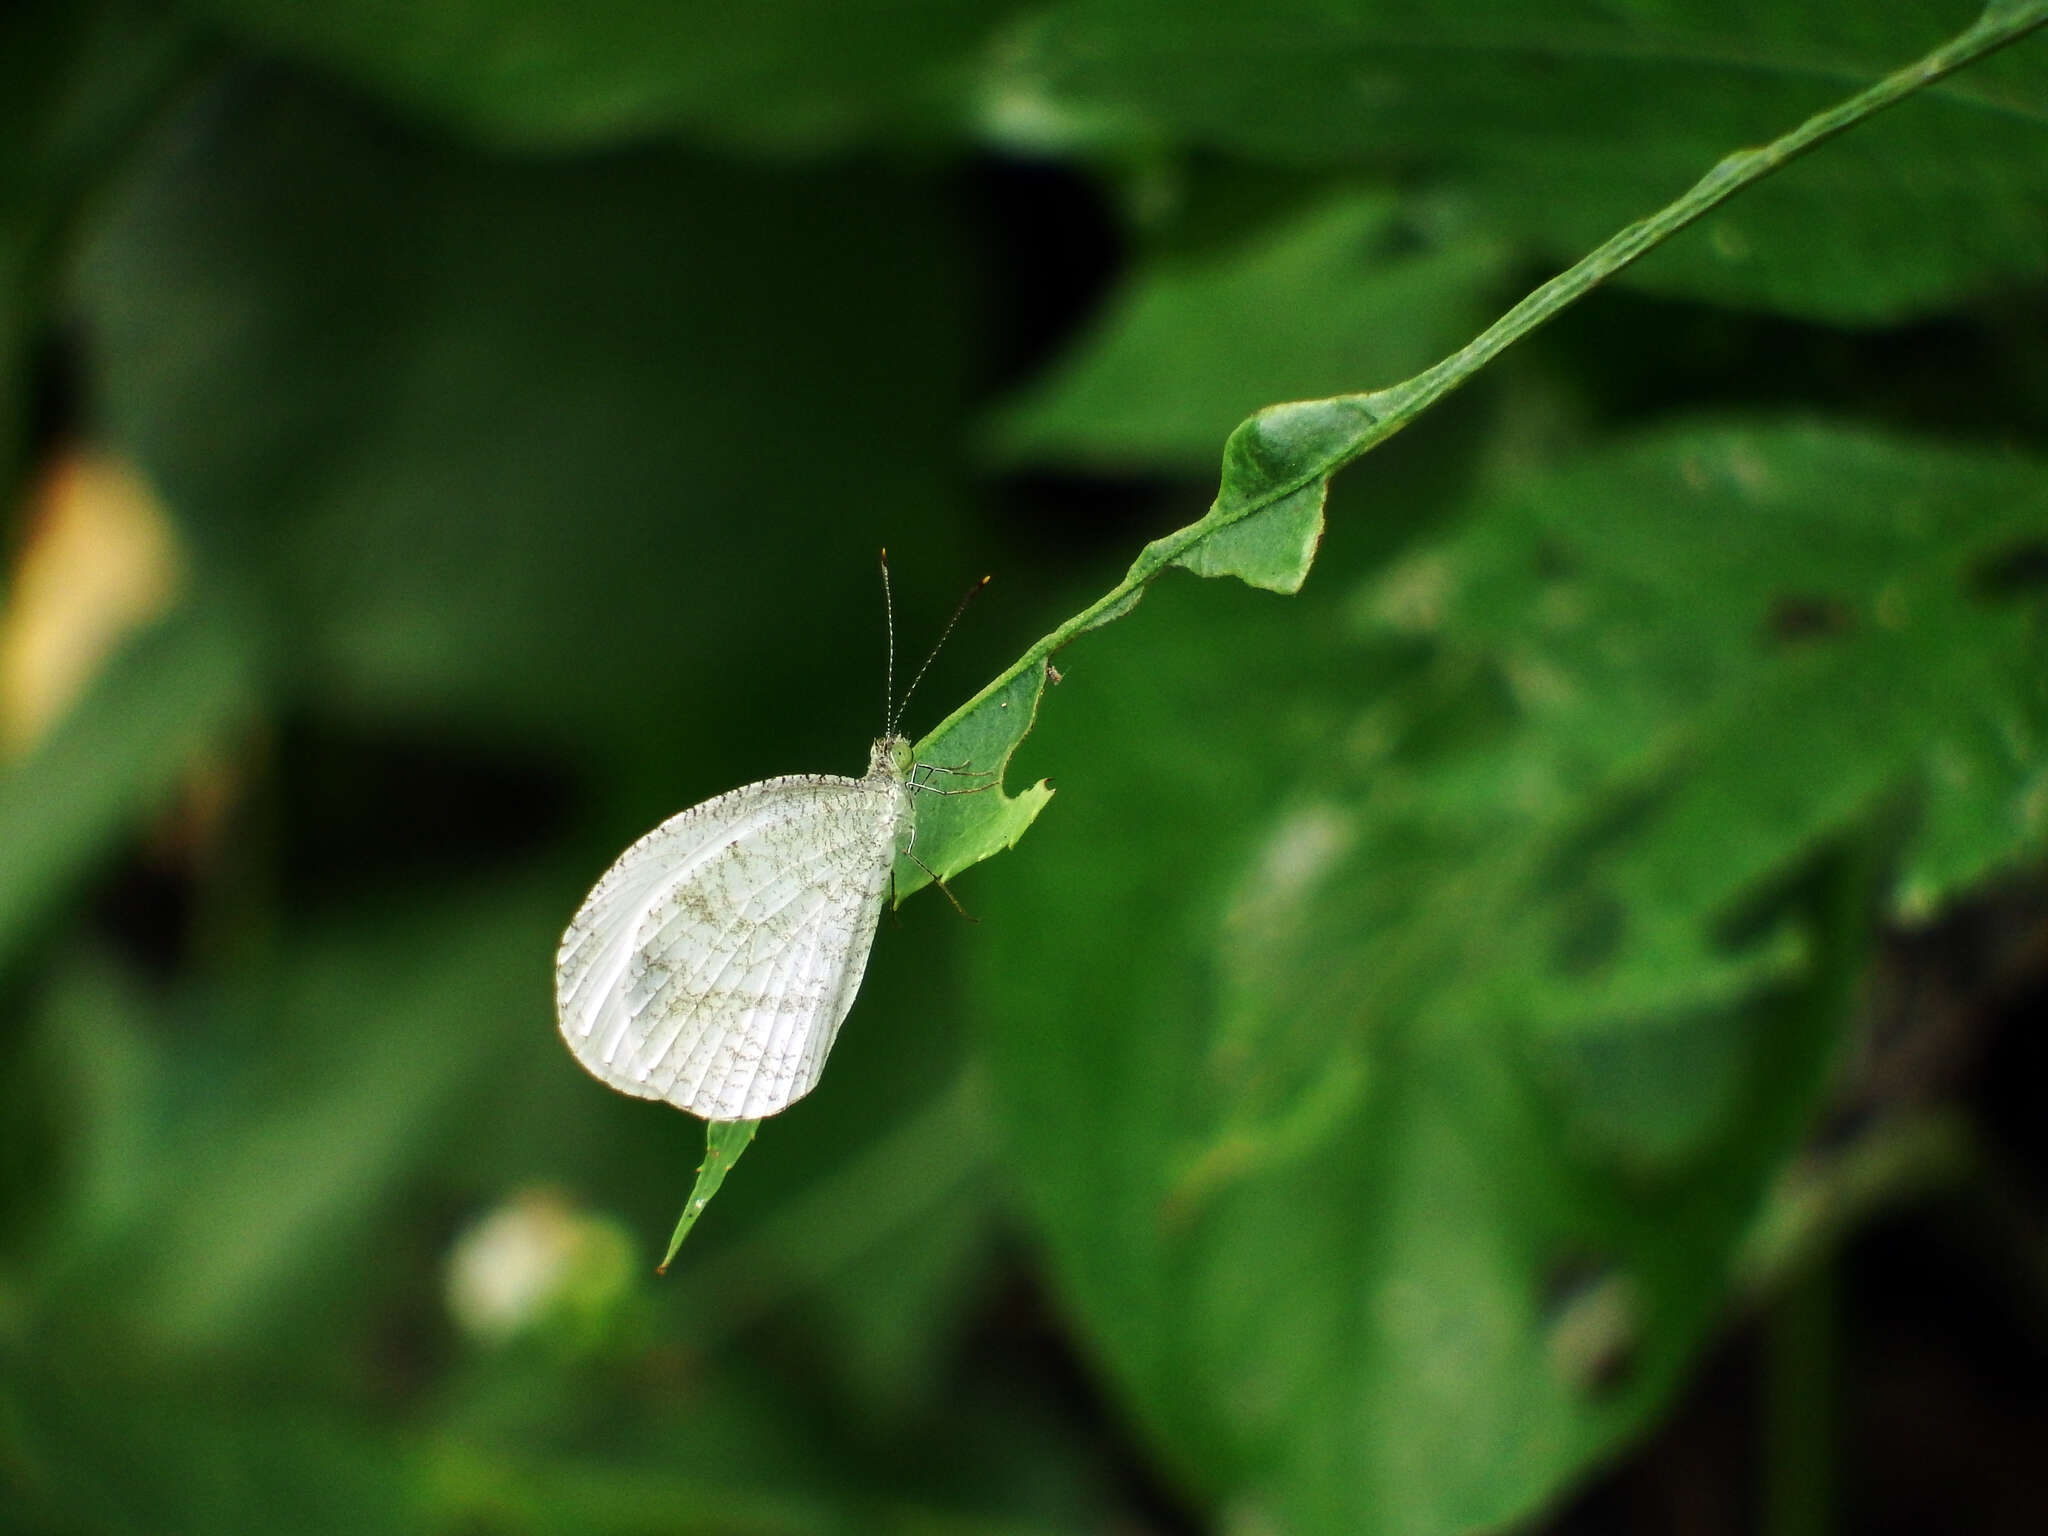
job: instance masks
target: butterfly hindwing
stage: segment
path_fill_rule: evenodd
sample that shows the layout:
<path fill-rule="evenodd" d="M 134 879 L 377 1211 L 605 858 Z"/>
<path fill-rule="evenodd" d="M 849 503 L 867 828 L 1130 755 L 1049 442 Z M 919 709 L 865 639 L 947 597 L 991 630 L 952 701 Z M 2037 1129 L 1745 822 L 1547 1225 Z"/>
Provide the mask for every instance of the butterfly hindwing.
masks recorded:
<path fill-rule="evenodd" d="M 862 978 L 910 800 L 900 781 L 873 772 L 864 780 L 811 775 L 771 780 L 722 795 L 673 817 L 628 849 L 594 888 L 565 936 L 558 962 L 558 1004 L 564 1036 L 583 1065 L 612 1086 L 641 1097 L 660 1098 L 711 1119 L 757 1118 L 783 1108 L 812 1088 Z"/>

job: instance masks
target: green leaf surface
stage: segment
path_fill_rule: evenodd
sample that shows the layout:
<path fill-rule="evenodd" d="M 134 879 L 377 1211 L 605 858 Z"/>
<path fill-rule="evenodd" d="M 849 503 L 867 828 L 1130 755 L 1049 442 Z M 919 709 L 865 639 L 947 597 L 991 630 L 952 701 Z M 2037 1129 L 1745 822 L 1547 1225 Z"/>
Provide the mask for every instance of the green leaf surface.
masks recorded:
<path fill-rule="evenodd" d="M 853 1456 L 737 1370 L 713 1374 L 682 1406 L 642 1412 L 634 1436 L 620 1437 L 616 1420 L 578 1424 L 588 1379 L 500 1362 L 497 1389 L 510 1396 L 543 1395 L 567 1408 L 545 1433 L 494 1421 L 474 1380 L 464 1402 L 401 1426 L 364 1415 L 344 1400 L 280 1394 L 277 1380 L 197 1368 L 141 1354 L 129 1342 L 61 1330 L 30 1341 L 0 1335 L 0 1429 L 11 1523 L 24 1529 L 171 1530 L 217 1536 L 270 1528 L 288 1508 L 292 1529 L 312 1533 L 456 1530 L 491 1524 L 588 1536 L 620 1536 L 651 1530 L 796 1536 L 861 1528 L 953 1533 L 957 1536 L 1049 1536 L 1077 1525 L 1003 1508 L 980 1489 L 878 1496 L 847 1471 Z M 1074 1511 L 1084 1528 L 1105 1518 L 1099 1504 Z"/>
<path fill-rule="evenodd" d="M 1502 275 L 1501 252 L 1484 241 L 1454 235 L 1432 245 L 1419 238 L 1390 194 L 1352 193 L 1322 203 L 1236 248 L 1157 260 L 1138 271 L 1090 335 L 992 421 L 988 439 L 997 455 L 1012 460 L 1167 470 L 1209 469 L 1218 443 L 1241 421 L 1271 401 L 1329 396 L 1408 377 L 1455 348 L 1486 318 L 1481 306 Z"/>
<path fill-rule="evenodd" d="M 1598 783 L 1628 807 L 1627 838 L 1637 851 L 1609 859 L 1603 902 L 1683 919 L 1689 938 L 1653 939 L 1654 972 L 1697 976 L 1713 969 L 1709 914 L 1859 816 L 1876 797 L 1904 788 L 1914 794 L 1919 825 L 1899 868 L 1895 904 L 1919 917 L 2048 846 L 2048 684 L 2039 667 L 2042 622 L 2039 585 L 2001 588 L 1996 580 L 2048 540 L 2048 468 L 2026 460 L 1811 426 L 1674 430 L 1497 497 L 1452 539 L 1401 562 L 1367 589 L 1358 610 L 1369 628 L 1426 639 L 1443 671 L 1511 700 L 1519 718 L 1516 748 L 1471 779 L 1455 781 L 1440 814 L 1474 814 L 1473 788 L 1488 775 L 1501 784 L 1499 811 L 1521 815 L 1566 805 Z M 1613 985 L 1618 1012 L 1643 1005 L 1642 979 L 1594 966 L 1571 975 L 1565 994 L 1574 1013 L 1598 1012 L 1601 988 Z"/>
<path fill-rule="evenodd" d="M 1272 406 L 1242 424 L 1225 443 L 1223 485 L 1203 518 L 1147 544 L 1117 586 L 1029 648 L 1019 660 L 915 745 L 916 759 L 990 776 L 993 787 L 983 793 L 923 796 L 917 811 L 916 864 L 900 860 L 895 874 L 898 903 L 936 877 L 942 880 L 1016 843 L 1051 796 L 1043 780 L 1013 798 L 1000 787 L 1011 756 L 1033 723 L 1056 653 L 1070 641 L 1130 613 L 1159 574 L 1172 565 L 1209 577 L 1235 577 L 1253 586 L 1288 595 L 1300 590 L 1319 546 L 1329 474 L 1371 440 L 1381 421 L 1357 396 Z"/>
<path fill-rule="evenodd" d="M 685 1240 L 739 1158 L 751 1143 L 761 1122 L 756 1119 L 733 1122 L 707 1122 L 704 1157 L 695 1171 L 693 1187 L 657 1269 L 658 1273 L 665 1273 Z"/>
<path fill-rule="evenodd" d="M 126 642 L 81 697 L 30 754 L 0 768 L 0 901 L 0 959 L 13 961 L 37 930 L 147 815 L 164 807 L 201 753 L 218 748 L 255 713 L 260 692 L 257 633 L 230 613 L 187 606 Z"/>
<path fill-rule="evenodd" d="M 77 966 L 61 976 L 40 1026 L 42 1054 L 71 1139 L 85 1146 L 73 1164 L 91 1183 L 67 1202 L 72 1221 L 50 1244 L 36 1285 L 53 1311 L 89 1310 L 169 1353 L 188 1356 L 238 1339 L 283 1338 L 348 1292 L 357 1306 L 370 1300 L 339 1260 L 387 1220 L 407 1178 L 463 1119 L 468 1100 L 501 1069 L 508 1018 L 539 1022 L 544 955 L 556 923 L 549 890 L 529 880 L 478 896 L 413 904 L 374 923 L 297 933 L 280 966 L 245 968 L 226 984 L 190 986 L 168 1001 L 122 985 L 102 967 Z M 181 1043 L 175 1054 L 157 1045 L 167 1033 Z"/>
<path fill-rule="evenodd" d="M 110 165 L 193 51 L 190 34 L 174 15 L 152 5 L 101 0 L 88 4 L 13 3 L 0 13 L 0 511 L 11 512 L 29 422 L 31 350 L 41 338 L 63 243 L 85 200 L 107 174 Z"/>
<path fill-rule="evenodd" d="M 153 1358 L 146 1367 L 93 1333 L 49 1330 L 32 1342 L 0 1337 L 0 1450 L 5 1452 L 9 1521 L 20 1529 L 159 1530 L 217 1533 L 264 1528 L 288 1508 L 293 1529 L 319 1536 L 402 1529 L 416 1510 L 422 1479 L 389 1439 L 299 1402 L 282 1403 L 252 1382 L 237 1396 L 203 1373 L 171 1369 Z"/>
<path fill-rule="evenodd" d="M 1506 10 L 1465 0 L 1420 11 L 1369 0 L 1338 6 L 1234 0 L 1069 0 L 1023 31 L 990 88 L 1015 119 L 1070 124 L 1082 144 L 1151 153 L 1160 142 L 1221 150 L 1280 169 L 1378 170 L 1465 192 L 1489 227 L 1549 261 L 1569 261 L 1618 226 L 1661 204 L 1730 148 L 1763 140 L 1969 24 L 1968 0 L 1870 6 L 1839 0 L 1794 7 L 1687 0 L 1653 7 L 1556 0 Z M 1628 277 L 1656 290 L 1836 321 L 1889 321 L 2048 272 L 2048 100 L 2039 89 L 2043 45 L 2033 41 L 1960 77 L 1758 189 Z"/>
<path fill-rule="evenodd" d="M 939 814 L 923 862 L 941 878 L 1015 842 L 1039 806 L 1019 806 L 999 789 L 1011 753 L 1035 713 L 1040 669 L 1068 639 L 1130 611 L 1158 570 L 1176 564 L 1205 575 L 1230 575 L 1283 594 L 1298 591 L 1319 543 L 1329 476 L 1400 430 L 1513 343 L 1728 200 L 1806 153 L 1982 59 L 2048 21 L 2048 3 L 2037 2 L 1993 14 L 1844 100 L 1827 105 L 1761 147 L 1726 154 L 1677 199 L 1613 234 L 1571 267 L 1533 291 L 1459 351 L 1405 381 L 1378 390 L 1268 406 L 1242 423 L 1225 443 L 1222 479 L 1216 499 L 1203 519 L 1147 546 L 1120 585 L 1028 650 L 1018 663 L 957 711 L 917 748 L 921 761 L 943 761 L 950 752 L 998 786 L 977 806 Z M 898 898 L 922 883 L 899 874 Z"/>
<path fill-rule="evenodd" d="M 286 52 L 347 74 L 418 111 L 455 122 L 480 137 L 512 144 L 587 147 L 678 131 L 782 151 L 827 148 L 921 121 L 957 115 L 972 63 L 1012 5 L 962 7 L 944 0 L 895 0 L 884 6 L 845 6 L 826 0 L 782 0 L 736 8 L 705 3 L 654 4 L 644 0 L 602 0 L 570 10 L 533 0 L 375 0 L 341 9 L 311 8 L 279 0 L 196 0 L 192 7 L 267 49 Z"/>
<path fill-rule="evenodd" d="M 1873 906 L 1952 894 L 2048 847 L 2048 721 L 2039 590 L 1988 596 L 1981 573 L 2048 536 L 2048 473 L 2039 464 L 1823 428 L 1678 428 L 1484 499 L 1455 532 L 1367 582 L 1351 602 L 1354 640 L 1313 596 L 1279 613 L 1169 588 L 1140 624 L 1099 645 L 1040 743 L 1070 777 L 1065 803 L 987 914 L 996 1098 L 1069 1299 L 1178 1463 L 1221 1500 L 1300 1528 L 1456 1532 L 1525 1515 L 1655 1410 L 1709 1323 L 1762 1191 L 1808 1115 L 1845 1022 Z"/>
<path fill-rule="evenodd" d="M 882 538 L 935 564 L 958 554 L 953 475 L 929 444 L 958 428 L 966 325 L 950 239 L 922 182 L 887 172 L 767 176 L 652 150 L 540 164 L 491 159 L 418 137 L 286 80 L 235 76 L 191 107 L 137 164 L 97 225 L 75 286 L 77 307 L 95 342 L 105 418 L 178 518 L 203 570 L 254 595 L 286 644 L 287 680 L 358 718 L 458 720 L 481 736 L 533 735 L 592 758 L 613 750 L 663 779 L 619 837 L 747 775 L 859 764 L 880 711 L 819 708 L 820 696 L 878 697 L 883 641 L 871 561 Z M 856 505 L 869 517 L 807 520 L 804 508 Z M 740 729 L 780 703 L 781 736 Z M 674 776 L 680 762 L 712 777 L 693 786 Z"/>
<path fill-rule="evenodd" d="M 984 1196 L 994 1177 L 985 1085 L 971 1072 L 859 1148 L 836 1158 L 828 1174 L 764 1219 L 754 1220 L 723 1250 L 694 1250 L 662 1289 L 682 1315 L 704 1318 L 706 1339 L 752 1326 L 779 1310 L 796 1306 L 843 1344 L 839 1357 L 816 1361 L 866 1414 L 898 1420 L 928 1401 L 941 1386 L 945 1352 L 965 1310 L 963 1286 L 986 1256 L 994 1213 Z M 728 1145 L 747 1133 L 713 1125 Z"/>

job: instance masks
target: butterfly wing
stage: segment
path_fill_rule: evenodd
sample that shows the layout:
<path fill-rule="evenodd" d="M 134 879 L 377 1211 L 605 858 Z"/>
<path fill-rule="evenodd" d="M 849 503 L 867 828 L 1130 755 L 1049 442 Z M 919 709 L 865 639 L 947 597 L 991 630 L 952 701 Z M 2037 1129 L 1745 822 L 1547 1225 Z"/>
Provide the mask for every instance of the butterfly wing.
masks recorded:
<path fill-rule="evenodd" d="M 635 1096 L 662 1099 L 709 1119 L 755 1119 L 781 1110 L 813 1087 L 862 978 L 908 807 L 908 793 L 887 780 L 802 776 L 750 785 L 677 814 L 627 850 L 594 888 L 565 933 L 557 964 L 558 1015 L 563 1036 L 582 1065 L 605 1082 Z"/>

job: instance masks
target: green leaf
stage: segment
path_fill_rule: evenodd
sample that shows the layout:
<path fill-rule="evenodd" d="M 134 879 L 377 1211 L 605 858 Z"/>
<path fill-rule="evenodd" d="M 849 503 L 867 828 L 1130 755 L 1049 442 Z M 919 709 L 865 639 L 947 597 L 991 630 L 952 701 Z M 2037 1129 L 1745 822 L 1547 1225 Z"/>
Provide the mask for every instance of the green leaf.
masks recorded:
<path fill-rule="evenodd" d="M 900 859 L 894 876 L 897 903 L 938 877 L 941 881 L 1017 843 L 1052 795 L 1045 780 L 1012 797 L 1001 788 L 1003 771 L 1034 720 L 1047 679 L 1058 674 L 1051 658 L 1066 643 L 1131 611 L 1161 571 L 1174 564 L 1207 576 L 1236 576 L 1250 584 L 1286 593 L 1299 590 L 1320 539 L 1325 479 L 1276 493 L 1269 485 L 1261 462 L 1246 470 L 1226 452 L 1226 487 L 1204 518 L 1146 546 L 1118 586 L 1028 649 L 1022 658 L 914 746 L 916 761 L 990 778 L 985 792 L 924 795 L 918 800 L 914 860 Z M 1343 405 L 1321 402 L 1306 414 L 1325 424 L 1343 416 Z M 1250 422 L 1252 447 L 1240 450 L 1238 460 L 1257 460 L 1262 437 Z M 1295 422 L 1284 406 L 1254 419 Z"/>
<path fill-rule="evenodd" d="M 1173 563 L 1204 577 L 1235 576 L 1250 585 L 1286 595 L 1299 591 L 1313 560 L 1322 535 L 1326 483 L 1319 481 L 1289 492 L 1263 509 L 1259 516 L 1223 525 L 1175 559 Z"/>
<path fill-rule="evenodd" d="M 1164 469 L 1208 468 L 1219 439 L 1268 401 L 1332 396 L 1372 382 L 1404 379 L 1456 347 L 1485 317 L 1479 303 L 1502 274 L 1499 250 L 1466 236 L 1412 249 L 1417 235 L 1390 194 L 1350 193 L 1317 206 L 1237 249 L 1158 259 L 1137 272 L 1102 321 L 1052 372 L 1003 409 L 987 434 L 996 453 L 1008 459 Z"/>
<path fill-rule="evenodd" d="M 663 1258 L 657 1266 L 657 1272 L 665 1274 L 685 1239 L 723 1183 L 730 1170 L 751 1143 L 761 1122 L 756 1119 L 732 1122 L 707 1122 L 705 1153 L 696 1171 L 691 1194 L 675 1227 Z"/>
<path fill-rule="evenodd" d="M 1468 196 L 1488 226 L 1544 259 L 1567 262 L 1618 226 L 1661 204 L 1730 146 L 1756 142 L 1924 50 L 1969 19 L 1966 4 L 1869 6 L 1843 0 L 1794 7 L 1687 0 L 1652 8 L 1554 0 L 1506 11 L 1470 0 L 1418 10 L 1369 0 L 1343 6 L 1245 0 L 1068 0 L 1021 34 L 989 89 L 1020 120 L 1075 123 L 1086 146 L 1155 154 L 1160 143 L 1223 151 L 1277 169 L 1371 170 Z M 2043 46 L 2036 41 L 1978 67 L 1759 189 L 1629 275 L 1629 282 L 1663 291 L 1842 322 L 1877 323 L 1928 310 L 2048 272 L 2048 110 L 2038 86 Z"/>
<path fill-rule="evenodd" d="M 1016 843 L 1052 795 L 1044 780 L 1012 798 L 1001 789 L 1003 771 L 1033 721 L 1056 651 L 1074 639 L 1130 613 L 1162 570 L 1175 565 L 1204 576 L 1235 576 L 1250 585 L 1285 594 L 1300 590 L 1319 545 L 1329 474 L 1372 442 L 1384 424 L 1361 396 L 1270 406 L 1241 425 L 1225 444 L 1223 479 L 1216 499 L 1202 519 L 1146 545 L 1119 585 L 1028 649 L 1022 658 L 915 745 L 916 760 L 991 776 L 987 792 L 923 796 L 917 808 L 916 861 L 898 861 L 895 884 L 898 903 L 936 877 L 942 880 Z"/>
<path fill-rule="evenodd" d="M 11 511 L 26 440 L 31 351 L 42 337 L 58 262 L 79 211 L 194 50 L 182 21 L 154 6 L 97 0 L 89 4 L 20 3 L 0 12 L 0 511 Z"/>
<path fill-rule="evenodd" d="M 126 642 L 77 701 L 27 757 L 0 766 L 0 846 L 8 850 L 0 866 L 0 959 L 15 959 L 40 926 L 150 813 L 163 807 L 200 754 L 218 747 L 255 712 L 259 690 L 257 634 L 235 614 L 190 604 Z"/>
<path fill-rule="evenodd" d="M 590 146 L 679 131 L 778 151 L 815 150 L 957 114 L 972 63 L 1012 5 L 965 7 L 942 0 L 905 0 L 881 10 L 805 0 L 738 8 L 705 3 L 661 4 L 640 0 L 596 0 L 571 12 L 533 0 L 374 0 L 334 11 L 278 0 L 200 0 L 195 6 L 259 46 L 319 62 L 416 109 L 451 121 L 482 138 L 521 145 Z"/>
<path fill-rule="evenodd" d="M 954 1327 L 965 1324 L 972 1278 L 985 1260 L 996 1212 L 987 1197 L 994 1182 L 985 1087 L 977 1073 L 963 1072 L 952 1085 L 860 1147 L 837 1146 L 828 1172 L 768 1216 L 751 1221 L 728 1246 L 695 1251 L 664 1289 L 679 1314 L 701 1319 L 708 1340 L 756 1326 L 763 1319 L 797 1305 L 833 1348 L 813 1361 L 813 1382 L 842 1386 L 864 1414 L 900 1415 L 938 1395 Z"/>
<path fill-rule="evenodd" d="M 2048 846 L 2048 687 L 2038 669 L 2039 588 L 2000 591 L 1995 578 L 2048 539 L 2048 468 L 2024 460 L 1811 426 L 1673 430 L 1497 498 L 1454 538 L 1404 561 L 1367 589 L 1359 615 L 1371 627 L 1427 639 L 1443 668 L 1511 698 L 1520 718 L 1515 750 L 1487 767 L 1521 814 L 1566 804 L 1596 781 L 1629 807 L 1628 837 L 1639 852 L 1611 860 L 1603 900 L 1685 917 L 1687 938 L 1653 942 L 1659 969 L 1695 975 L 1713 959 L 1705 917 L 1902 786 L 1915 792 L 1919 825 L 1899 868 L 1894 903 L 1919 917 Z M 1641 1004 L 1626 969 L 1593 968 L 1570 977 L 1571 1010 L 1591 1014 L 1603 985 Z M 1459 785 L 1458 815 L 1486 813 L 1477 775 Z"/>
<path fill-rule="evenodd" d="M 968 325 L 952 239 L 924 182 L 884 172 L 767 175 L 658 151 L 536 163 L 483 158 L 407 132 L 268 75 L 228 80 L 156 139 L 99 218 L 73 287 L 95 347 L 104 420 L 168 502 L 205 573 L 232 582 L 278 622 L 288 682 L 327 714 L 449 722 L 498 740 L 511 733 L 646 775 L 594 860 L 676 807 L 749 776 L 860 763 L 879 726 L 882 627 L 871 562 L 883 538 L 927 561 L 962 560 L 955 483 L 931 444 L 960 429 Z M 736 729 L 778 699 L 781 734 Z M 871 517 L 837 515 L 856 497 Z"/>
<path fill-rule="evenodd" d="M 987 908 L 984 989 L 993 1006 L 992 1066 L 1007 1139 L 1068 1295 L 1144 1419 L 1218 1499 L 1303 1529 L 1458 1531 L 1523 1517 L 1657 1410 L 1712 1319 L 1763 1191 L 1811 1112 L 1845 1024 L 1875 912 L 1904 891 L 1954 892 L 2048 848 L 2048 730 L 2038 590 L 1988 596 L 1983 573 L 2037 548 L 2048 527 L 2048 468 L 1821 427 L 1671 430 L 1490 497 L 1453 534 L 1369 581 L 1351 603 L 1359 639 L 1346 643 L 1315 596 L 1278 613 L 1169 589 L 1145 623 L 1100 646 L 1044 742 L 1079 788 Z"/>
<path fill-rule="evenodd" d="M 1119 586 L 1028 650 L 1018 663 L 952 715 L 916 749 L 922 762 L 958 762 L 989 777 L 994 788 L 978 806 L 935 813 L 921 866 L 942 878 L 1016 841 L 1043 801 L 1021 806 L 999 789 L 1009 756 L 1035 713 L 1040 669 L 1066 640 L 1130 611 L 1158 570 L 1174 563 L 1207 575 L 1233 575 L 1278 592 L 1298 591 L 1320 538 L 1328 476 L 1404 427 L 1520 338 L 1684 229 L 1792 160 L 2048 23 L 2048 0 L 2034 4 L 1984 17 L 1978 23 L 1848 98 L 1813 114 L 1761 147 L 1731 152 L 1667 205 L 1616 232 L 1573 266 L 1533 291 L 1458 352 L 1405 381 L 1379 390 L 1269 406 L 1241 424 L 1226 443 L 1221 487 L 1206 517 L 1147 546 Z M 898 899 L 923 882 L 898 870 Z"/>
<path fill-rule="evenodd" d="M 265 1388 L 247 1377 L 226 1391 L 219 1372 L 191 1370 L 120 1347 L 97 1321 L 92 1326 L 42 1326 L 29 1338 L 0 1337 L 0 1446 L 5 1448 L 10 1523 L 23 1529 L 166 1530 L 213 1533 L 263 1528 L 288 1507 L 292 1528 L 316 1536 L 421 1528 L 426 1480 L 397 1437 L 300 1398 L 281 1398 L 274 1380 Z"/>
<path fill-rule="evenodd" d="M 62 1130 L 92 1182 L 69 1192 L 36 1276 L 39 1299 L 54 1310 L 81 1310 L 180 1357 L 259 1341 L 289 1348 L 308 1320 L 367 1306 L 372 1298 L 344 1260 L 369 1245 L 421 1167 L 489 1090 L 508 1045 L 507 1019 L 544 1028 L 544 970 L 531 959 L 547 950 L 558 920 L 551 889 L 530 879 L 463 896 L 438 895 L 363 919 L 298 930 L 275 966 L 246 966 L 219 984 L 188 983 L 166 998 L 119 986 L 104 966 L 66 968 L 39 1023 L 46 1088 L 66 1109 Z M 155 1046 L 159 1036 L 179 1041 L 175 1055 Z M 133 1069 L 102 1082 L 112 1061 Z"/>
<path fill-rule="evenodd" d="M 1811 1104 L 1840 1012 L 1833 989 L 1861 930 L 1806 923 L 1808 954 L 1831 957 L 1767 1004 L 1707 1011 L 1648 1034 L 1640 1053 L 1667 1078 L 1690 1072 L 1669 1126 L 1641 1088 L 1634 1107 L 1667 1149 L 1645 1178 L 1650 1132 L 1634 1130 L 1626 1157 L 1592 1139 L 1604 1089 L 1642 1082 L 1640 1064 L 1600 1064 L 1576 1080 L 1526 1051 L 1509 1019 L 1460 1006 L 1425 980 L 1486 963 L 1501 902 L 1487 849 L 1361 818 L 1355 802 L 1309 787 L 1343 750 L 1342 708 L 1368 727 L 1378 683 L 1351 657 L 1303 642 L 1303 614 L 1279 620 L 1172 590 L 1146 624 L 1102 648 L 1047 743 L 1085 786 L 988 903 L 985 983 L 1000 1120 L 1065 1296 L 1136 1412 L 1212 1502 L 1298 1529 L 1459 1531 L 1522 1516 L 1660 1403 L 1718 1303 L 1717 1276 L 1769 1171 Z M 1607 1309 L 1598 1328 L 1581 1316 L 1582 1283 Z"/>
<path fill-rule="evenodd" d="M 974 776 L 987 775 L 989 787 L 965 794 L 926 793 L 917 798 L 915 830 L 909 857 L 899 858 L 893 878 L 897 904 L 936 877 L 943 880 L 1017 843 L 1052 796 L 1051 786 L 1042 780 L 1012 797 L 1002 787 L 1001 773 L 1034 720 L 1046 679 L 1050 647 L 1021 661 L 914 746 L 916 761 L 958 771 L 952 775 L 962 786 L 975 784 Z"/>

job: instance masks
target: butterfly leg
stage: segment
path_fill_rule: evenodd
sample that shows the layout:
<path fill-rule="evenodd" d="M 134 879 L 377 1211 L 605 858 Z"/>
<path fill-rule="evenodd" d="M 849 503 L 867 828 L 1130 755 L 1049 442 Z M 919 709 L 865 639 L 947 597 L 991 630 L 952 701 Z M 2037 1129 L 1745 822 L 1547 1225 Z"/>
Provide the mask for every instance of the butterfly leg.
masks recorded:
<path fill-rule="evenodd" d="M 946 897 L 960 915 L 971 923 L 978 923 L 979 919 L 966 912 L 937 873 L 913 852 L 916 834 L 914 821 L 909 830 L 909 835 L 900 853 L 916 865 Z M 891 908 L 895 905 L 894 873 L 892 868 L 890 877 L 891 885 Z"/>
<path fill-rule="evenodd" d="M 912 779 L 909 786 L 913 792 L 929 793 L 940 796 L 949 796 L 975 794 L 999 787 L 999 778 L 990 777 L 988 782 L 967 788 L 949 789 L 936 789 L 928 782 Z"/>
<path fill-rule="evenodd" d="M 934 885 L 943 893 L 959 915 L 970 923 L 978 924 L 980 920 L 965 910 L 951 892 L 945 883 L 930 866 L 920 859 L 906 846 L 903 853 L 926 874 Z"/>
<path fill-rule="evenodd" d="M 949 790 L 934 790 L 928 780 L 918 780 L 914 773 L 911 782 L 914 789 L 937 794 L 955 794 L 972 793 L 995 786 L 1000 781 L 1001 769 L 976 770 L 965 764 L 951 766 L 929 763 L 915 764 L 915 771 L 930 774 L 944 774 L 954 776 L 987 778 L 989 783 L 971 789 Z"/>

